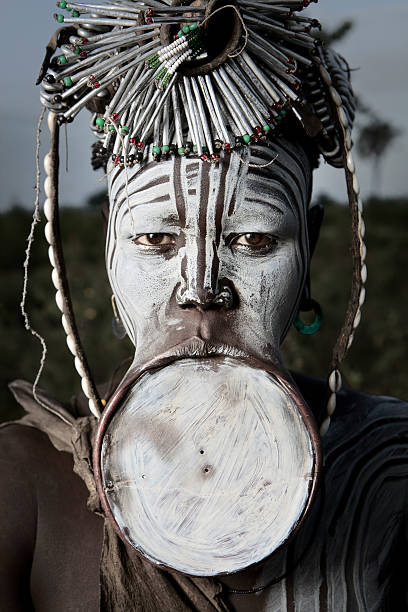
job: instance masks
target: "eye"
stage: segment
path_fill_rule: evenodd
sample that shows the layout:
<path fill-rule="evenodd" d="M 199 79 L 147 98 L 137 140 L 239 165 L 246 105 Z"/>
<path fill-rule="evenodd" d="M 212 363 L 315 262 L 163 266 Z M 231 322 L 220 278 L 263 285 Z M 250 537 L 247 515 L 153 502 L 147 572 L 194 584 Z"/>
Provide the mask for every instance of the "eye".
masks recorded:
<path fill-rule="evenodd" d="M 159 233 L 153 233 L 151 234 L 146 234 L 140 235 L 133 239 L 133 242 L 136 244 L 148 247 L 165 247 L 170 246 L 176 244 L 173 236 L 169 234 Z"/>
<path fill-rule="evenodd" d="M 248 233 L 237 236 L 233 239 L 231 243 L 231 247 L 242 246 L 255 250 L 268 250 L 277 245 L 278 243 L 277 239 L 269 234 L 257 233 Z"/>

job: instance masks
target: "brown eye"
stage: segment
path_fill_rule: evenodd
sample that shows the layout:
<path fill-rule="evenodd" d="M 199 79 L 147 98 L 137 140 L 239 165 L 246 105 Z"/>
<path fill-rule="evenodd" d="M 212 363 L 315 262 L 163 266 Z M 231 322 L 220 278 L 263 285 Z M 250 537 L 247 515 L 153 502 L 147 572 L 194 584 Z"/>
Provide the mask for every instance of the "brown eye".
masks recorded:
<path fill-rule="evenodd" d="M 251 247 L 255 248 L 260 249 L 271 247 L 277 244 L 277 240 L 272 236 L 268 234 L 256 233 L 248 233 L 237 237 L 233 242 L 233 246 L 237 245 Z"/>
<path fill-rule="evenodd" d="M 141 235 L 134 239 L 134 243 L 145 246 L 166 246 L 174 244 L 174 239 L 171 235 L 162 233 L 153 233 L 151 234 L 147 234 Z"/>

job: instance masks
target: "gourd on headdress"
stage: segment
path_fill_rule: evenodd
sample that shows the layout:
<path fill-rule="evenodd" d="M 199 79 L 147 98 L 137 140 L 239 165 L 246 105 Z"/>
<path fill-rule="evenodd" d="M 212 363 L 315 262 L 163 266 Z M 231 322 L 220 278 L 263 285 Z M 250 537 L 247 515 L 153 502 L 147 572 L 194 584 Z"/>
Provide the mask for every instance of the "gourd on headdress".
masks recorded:
<path fill-rule="evenodd" d="M 93 156 L 93 167 L 105 166 L 108 161 L 115 166 L 131 167 L 153 158 L 157 161 L 174 156 L 195 156 L 209 163 L 218 163 L 220 151 L 236 153 L 255 142 L 276 138 L 287 125 L 297 125 L 304 136 L 323 156 L 328 163 L 345 170 L 352 223 L 353 282 L 346 318 L 334 349 L 329 378 L 330 395 L 327 415 L 320 427 L 323 435 L 327 430 L 341 384 L 339 366 L 353 340 L 354 333 L 360 321 L 366 274 L 362 207 L 352 154 L 351 129 L 354 117 L 354 103 L 347 64 L 339 55 L 323 47 L 313 31 L 321 27 L 316 20 L 301 15 L 310 0 L 213 0 L 198 2 L 147 0 L 143 2 L 132 0 L 96 1 L 92 3 L 61 1 L 56 4 L 60 11 L 55 17 L 62 26 L 50 42 L 38 81 L 42 83 L 41 102 L 50 111 L 51 150 L 46 159 L 47 172 L 45 213 L 49 222 L 46 228 L 58 304 L 63 314 L 63 324 L 91 411 L 99 417 L 102 405 L 88 368 L 76 328 L 66 279 L 58 225 L 58 132 L 62 124 L 71 122 L 85 106 L 93 112 L 91 127 L 98 139 Z"/>

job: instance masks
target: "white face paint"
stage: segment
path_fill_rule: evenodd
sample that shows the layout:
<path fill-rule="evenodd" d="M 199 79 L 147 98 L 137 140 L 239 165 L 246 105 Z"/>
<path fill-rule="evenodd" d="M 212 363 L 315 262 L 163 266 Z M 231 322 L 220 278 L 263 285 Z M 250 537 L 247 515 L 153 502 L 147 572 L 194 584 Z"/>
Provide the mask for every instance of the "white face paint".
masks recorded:
<path fill-rule="evenodd" d="M 251 169 L 236 156 L 225 156 L 217 166 L 185 158 L 150 164 L 140 171 L 115 169 L 109 175 L 110 214 L 106 256 L 109 277 L 122 320 L 136 347 L 134 363 L 102 417 L 95 451 L 100 460 L 95 469 L 101 499 L 124 539 L 154 562 L 194 575 L 211 575 L 237 571 L 263 559 L 285 543 L 304 518 L 314 494 L 319 466 L 319 441 L 310 413 L 281 370 L 279 347 L 297 309 L 308 266 L 308 245 L 305 220 L 311 176 L 310 165 L 303 151 L 283 142 L 273 148 L 253 147 L 250 162 L 259 166 Z M 268 168 L 259 168 L 278 154 L 276 161 Z"/>
<path fill-rule="evenodd" d="M 122 320 L 136 347 L 135 365 L 140 365 L 190 338 L 197 337 L 212 343 L 233 345 L 258 358 L 279 363 L 279 346 L 296 312 L 307 269 L 308 253 L 305 218 L 311 170 L 305 155 L 293 146 L 287 144 L 273 148 L 254 147 L 250 163 L 263 164 L 279 154 L 274 164 L 262 170 L 249 168 L 236 156 L 227 156 L 216 166 L 196 160 L 180 159 L 151 164 L 142 170 L 129 169 L 127 184 L 125 171 L 118 169 L 111 172 L 109 181 L 110 213 L 106 254 L 108 274 Z M 227 290 L 231 302 L 228 308 L 220 308 L 216 297 Z"/>

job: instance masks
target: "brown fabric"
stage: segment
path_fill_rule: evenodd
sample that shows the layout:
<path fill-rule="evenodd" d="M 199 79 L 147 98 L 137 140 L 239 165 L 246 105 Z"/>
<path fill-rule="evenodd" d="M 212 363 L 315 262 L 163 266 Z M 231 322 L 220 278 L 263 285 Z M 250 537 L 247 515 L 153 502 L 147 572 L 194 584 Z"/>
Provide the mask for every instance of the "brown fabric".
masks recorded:
<path fill-rule="evenodd" d="M 167 610 L 174 612 L 227 612 L 228 608 L 221 599 L 222 585 L 212 579 L 190 577 L 159 569 L 144 559 L 134 550 L 118 537 L 110 521 L 105 516 L 104 529 L 104 537 L 100 567 L 101 611 L 106 612 L 129 612 L 133 610 L 141 610 L 145 612 L 160 612 Z M 15 381 L 9 386 L 17 402 L 26 410 L 27 414 L 16 423 L 38 429 L 46 434 L 57 450 L 68 452 L 74 457 L 74 471 L 85 483 L 89 492 L 87 505 L 89 510 L 103 516 L 103 512 L 96 489 L 92 466 L 92 445 L 98 422 L 94 416 L 74 418 L 65 408 L 42 391 L 38 390 L 37 394 L 44 406 L 37 403 L 32 394 L 32 385 L 24 381 Z"/>

